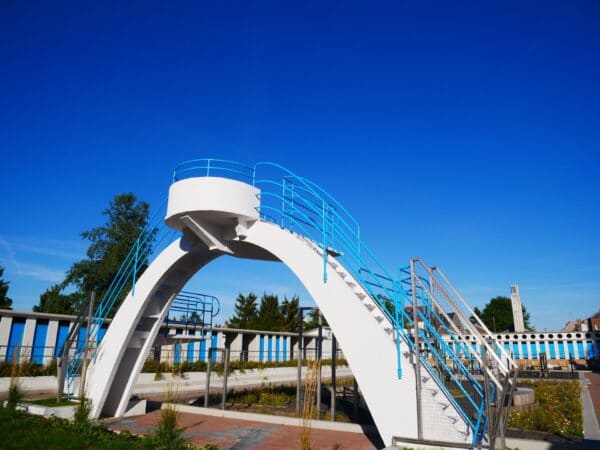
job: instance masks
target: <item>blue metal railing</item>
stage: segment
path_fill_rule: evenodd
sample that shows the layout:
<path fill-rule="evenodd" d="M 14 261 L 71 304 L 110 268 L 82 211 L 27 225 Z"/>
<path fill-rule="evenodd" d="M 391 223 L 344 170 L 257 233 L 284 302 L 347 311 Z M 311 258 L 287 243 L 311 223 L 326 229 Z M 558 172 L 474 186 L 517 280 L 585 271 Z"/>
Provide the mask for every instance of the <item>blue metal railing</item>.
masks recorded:
<path fill-rule="evenodd" d="M 421 362 L 472 429 L 474 442 L 482 438 L 482 419 L 486 400 L 482 384 L 461 360 L 455 348 L 446 344 L 431 321 L 430 306 L 426 311 L 418 310 L 416 319 L 405 307 L 412 305 L 409 297 L 413 292 L 400 277 L 394 278 L 361 239 L 359 223 L 336 199 L 314 183 L 295 174 L 279 164 L 268 162 L 260 162 L 251 167 L 227 160 L 209 159 L 199 159 L 186 162 L 177 167 L 172 175 L 174 182 L 190 177 L 207 176 L 221 176 L 248 183 L 260 189 L 258 211 L 263 219 L 305 236 L 320 246 L 323 257 L 323 280 L 327 281 L 328 254 L 334 254 L 359 282 L 394 326 L 395 332 L 410 349 L 418 354 Z M 459 403 L 457 398 L 445 386 L 423 353 L 415 349 L 413 337 L 407 333 L 407 328 L 413 328 L 416 320 L 424 325 L 424 329 L 418 328 L 419 337 L 436 361 L 472 408 L 471 414 Z M 416 292 L 421 305 L 431 305 L 431 301 L 422 288 L 417 287 Z M 396 339 L 398 355 L 398 375 L 401 376 L 400 339 Z M 447 363 L 448 358 L 457 369 L 452 369 Z M 450 328 L 445 324 L 445 331 L 450 333 Z M 436 320 L 444 323 L 439 314 Z"/>
<path fill-rule="evenodd" d="M 218 314 L 220 310 L 220 303 L 217 297 L 210 295 L 181 291 L 173 301 L 170 307 L 165 320 L 166 326 L 170 322 L 184 325 L 186 329 L 191 329 L 195 330 L 199 328 L 202 336 L 212 329 L 213 324 L 213 320 Z"/>

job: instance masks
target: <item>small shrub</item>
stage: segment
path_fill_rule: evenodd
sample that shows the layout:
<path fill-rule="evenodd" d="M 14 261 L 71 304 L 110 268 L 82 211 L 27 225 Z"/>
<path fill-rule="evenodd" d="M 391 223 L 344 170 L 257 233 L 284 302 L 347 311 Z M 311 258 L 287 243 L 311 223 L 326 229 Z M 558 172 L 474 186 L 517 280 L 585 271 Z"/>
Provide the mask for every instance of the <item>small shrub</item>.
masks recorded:
<path fill-rule="evenodd" d="M 175 409 L 169 407 L 161 410 L 161 416 L 152 437 L 154 448 L 162 450 L 177 450 L 189 448 L 188 440 L 184 438 L 183 433 L 184 429 L 178 426 L 179 414 Z"/>
<path fill-rule="evenodd" d="M 83 429 L 89 427 L 90 423 L 89 417 L 91 410 L 91 402 L 87 399 L 81 396 L 74 413 L 74 422 L 78 427 Z"/>
<path fill-rule="evenodd" d="M 7 408 L 12 412 L 16 411 L 17 405 L 22 401 L 23 397 L 23 393 L 21 389 L 20 384 L 18 380 L 12 381 L 9 386 L 8 393 Z"/>

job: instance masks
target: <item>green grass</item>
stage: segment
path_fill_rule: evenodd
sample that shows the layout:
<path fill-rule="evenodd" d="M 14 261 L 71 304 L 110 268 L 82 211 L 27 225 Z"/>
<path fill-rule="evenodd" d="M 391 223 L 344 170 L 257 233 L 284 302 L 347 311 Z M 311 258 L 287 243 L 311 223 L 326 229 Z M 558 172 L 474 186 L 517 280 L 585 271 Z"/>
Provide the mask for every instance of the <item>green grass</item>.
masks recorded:
<path fill-rule="evenodd" d="M 76 405 L 77 403 L 66 398 L 62 398 L 58 404 L 55 396 L 50 398 L 46 398 L 33 400 L 25 400 L 26 403 L 50 407 L 69 406 Z"/>
<path fill-rule="evenodd" d="M 38 416 L 31 416 L 20 412 L 12 413 L 7 409 L 0 407 L 0 439 L 1 447 L 8 450 L 35 449 L 57 449 L 72 450 L 79 449 L 102 450 L 131 450 L 152 448 L 143 440 L 127 434 L 115 435 L 98 426 L 83 430 L 64 420 L 58 419 L 48 419 Z"/>

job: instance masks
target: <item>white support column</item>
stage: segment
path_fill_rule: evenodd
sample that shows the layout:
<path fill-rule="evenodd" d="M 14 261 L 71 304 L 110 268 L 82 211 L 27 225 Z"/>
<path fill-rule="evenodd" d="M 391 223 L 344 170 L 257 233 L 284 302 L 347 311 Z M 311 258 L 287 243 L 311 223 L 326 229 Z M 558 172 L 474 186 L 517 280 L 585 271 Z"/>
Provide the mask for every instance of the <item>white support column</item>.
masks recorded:
<path fill-rule="evenodd" d="M 180 362 L 182 363 L 187 361 L 187 352 L 189 343 L 181 343 L 180 348 Z"/>
<path fill-rule="evenodd" d="M 37 320 L 29 318 L 26 319 L 24 331 L 22 340 L 20 357 L 22 362 L 30 361 L 32 356 L 33 348 L 34 337 Z"/>
<path fill-rule="evenodd" d="M 248 358 L 249 361 L 258 361 L 259 359 L 259 345 L 260 335 L 258 334 L 254 334 L 256 335 L 253 335 L 249 343 L 248 349 L 249 353 Z"/>
<path fill-rule="evenodd" d="M 0 319 L 0 361 L 5 361 L 7 352 L 7 347 L 9 342 L 10 334 L 12 323 L 12 317 L 8 316 L 2 316 Z"/>
<path fill-rule="evenodd" d="M 50 320 L 48 324 L 48 328 L 46 338 L 44 351 L 43 364 L 46 365 L 50 364 L 54 357 L 55 351 L 55 347 L 57 343 L 57 339 L 59 326 L 59 320 Z"/>
<path fill-rule="evenodd" d="M 232 340 L 230 346 L 230 359 L 236 361 L 240 359 L 240 355 L 242 350 L 243 338 L 243 334 L 238 332 Z"/>

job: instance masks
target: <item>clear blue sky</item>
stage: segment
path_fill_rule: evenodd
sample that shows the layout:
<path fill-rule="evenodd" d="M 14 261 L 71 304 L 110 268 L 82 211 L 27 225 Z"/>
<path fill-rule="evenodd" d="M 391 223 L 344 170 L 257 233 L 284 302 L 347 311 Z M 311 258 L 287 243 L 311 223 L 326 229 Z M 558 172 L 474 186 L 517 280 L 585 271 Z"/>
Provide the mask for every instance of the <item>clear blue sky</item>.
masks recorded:
<path fill-rule="evenodd" d="M 491 296 L 508 294 L 510 283 L 518 283 L 537 329 L 561 327 L 567 320 L 592 314 L 600 307 L 600 175 L 600 3 L 593 1 L 555 2 L 376 2 L 353 3 L 343 2 L 174 2 L 169 6 L 140 2 L 115 3 L 3 1 L 0 7 L 0 190 L 1 194 L 0 257 L 16 308 L 29 310 L 45 288 L 62 278 L 64 272 L 87 248 L 78 233 L 101 223 L 100 213 L 114 194 L 129 191 L 156 204 L 166 195 L 171 170 L 178 162 L 197 157 L 220 157 L 251 163 L 261 160 L 277 161 L 316 181 L 340 199 L 360 221 L 365 241 L 392 271 L 416 254 L 445 268 L 474 305 L 483 305 Z M 192 280 L 193 289 L 219 294 L 228 316 L 238 290 L 270 291 L 290 295 L 297 291 L 307 303 L 307 294 L 287 270 L 275 264 L 221 260 Z"/>

